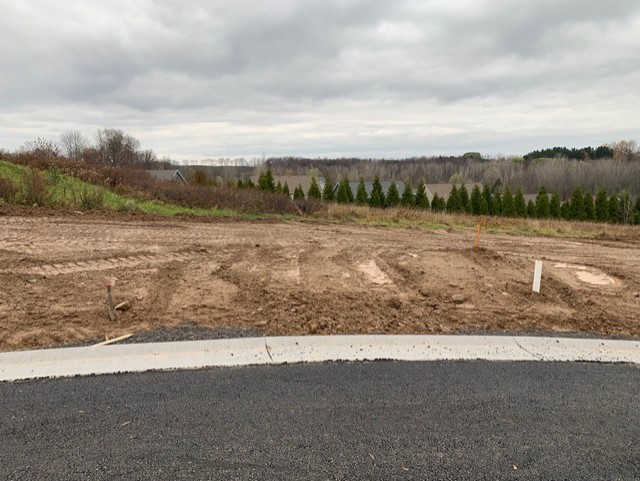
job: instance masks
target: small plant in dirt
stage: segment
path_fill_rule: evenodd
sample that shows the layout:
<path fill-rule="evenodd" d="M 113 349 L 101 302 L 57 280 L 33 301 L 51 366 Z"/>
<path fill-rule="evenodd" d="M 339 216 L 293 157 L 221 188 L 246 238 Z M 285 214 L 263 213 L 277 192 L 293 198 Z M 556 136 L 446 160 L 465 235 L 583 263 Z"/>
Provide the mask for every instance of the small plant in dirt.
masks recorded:
<path fill-rule="evenodd" d="M 50 204 L 52 199 L 52 187 L 51 182 L 39 171 L 35 170 L 31 170 L 23 175 L 23 186 L 22 199 L 25 204 L 36 206 L 44 206 Z"/>
<path fill-rule="evenodd" d="M 11 203 L 15 201 L 18 191 L 18 189 L 12 180 L 8 178 L 0 178 L 0 199 L 7 203 Z"/>

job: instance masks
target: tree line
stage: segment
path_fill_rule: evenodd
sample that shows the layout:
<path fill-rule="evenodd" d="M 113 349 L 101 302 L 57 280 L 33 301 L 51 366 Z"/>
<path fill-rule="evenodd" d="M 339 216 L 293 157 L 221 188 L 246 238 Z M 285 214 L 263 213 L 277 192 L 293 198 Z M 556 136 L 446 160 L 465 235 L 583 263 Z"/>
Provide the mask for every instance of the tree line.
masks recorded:
<path fill-rule="evenodd" d="M 355 195 L 352 190 L 349 177 L 345 174 L 336 185 L 331 179 L 327 177 L 322 191 L 314 175 L 306 197 L 312 199 L 380 208 L 393 207 L 415 208 L 437 212 L 461 213 L 479 216 L 493 216 L 541 219 L 558 219 L 579 221 L 630 224 L 640 224 L 640 195 L 634 201 L 628 190 L 608 194 L 605 188 L 599 189 L 594 197 L 590 191 L 577 186 L 567 201 L 562 201 L 557 192 L 548 193 L 545 187 L 541 186 L 535 198 L 526 201 L 522 188 L 517 188 L 514 193 L 508 185 L 501 189 L 492 188 L 485 184 L 481 189 L 476 183 L 470 192 L 465 184 L 453 185 L 450 193 L 446 199 L 441 197 L 436 193 L 430 201 L 426 191 L 426 185 L 423 178 L 419 181 L 415 192 L 408 182 L 401 193 L 395 181 L 391 182 L 385 194 L 378 174 L 374 178 L 371 194 L 367 193 L 364 179 L 360 177 Z M 254 188 L 287 195 L 291 195 L 289 185 L 275 182 L 271 168 L 260 173 L 257 186 L 250 180 L 245 183 L 238 179 L 237 188 Z M 305 193 L 300 185 L 294 188 L 293 199 L 304 199 Z"/>

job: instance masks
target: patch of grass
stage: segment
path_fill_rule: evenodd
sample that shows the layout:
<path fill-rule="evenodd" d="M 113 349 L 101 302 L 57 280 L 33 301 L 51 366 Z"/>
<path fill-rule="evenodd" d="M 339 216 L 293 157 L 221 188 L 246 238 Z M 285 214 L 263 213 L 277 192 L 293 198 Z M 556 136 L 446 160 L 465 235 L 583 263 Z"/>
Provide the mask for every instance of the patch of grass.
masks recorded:
<path fill-rule="evenodd" d="M 621 238 L 637 238 L 640 231 L 638 226 L 584 222 L 576 222 L 557 219 L 533 219 L 494 217 L 486 216 L 480 217 L 461 214 L 451 214 L 413 209 L 399 208 L 377 209 L 364 206 L 337 204 L 329 204 L 326 211 L 320 214 L 316 214 L 315 218 L 325 218 L 330 220 L 354 222 L 369 225 L 391 227 L 439 229 L 450 229 L 467 231 L 476 229 L 479 222 L 483 221 L 483 233 L 500 233 L 530 236 L 536 236 L 586 238 L 602 237 Z"/>

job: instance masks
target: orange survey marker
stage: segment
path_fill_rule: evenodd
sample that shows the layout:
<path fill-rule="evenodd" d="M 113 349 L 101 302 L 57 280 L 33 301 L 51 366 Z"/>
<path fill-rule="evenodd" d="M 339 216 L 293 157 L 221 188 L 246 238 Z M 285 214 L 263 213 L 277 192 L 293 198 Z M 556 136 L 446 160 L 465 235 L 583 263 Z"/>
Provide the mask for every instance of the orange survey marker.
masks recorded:
<path fill-rule="evenodd" d="M 477 227 L 477 230 L 474 242 L 474 248 L 475 250 L 479 250 L 479 240 L 481 233 L 482 228 L 484 221 L 485 220 L 481 220 Z"/>

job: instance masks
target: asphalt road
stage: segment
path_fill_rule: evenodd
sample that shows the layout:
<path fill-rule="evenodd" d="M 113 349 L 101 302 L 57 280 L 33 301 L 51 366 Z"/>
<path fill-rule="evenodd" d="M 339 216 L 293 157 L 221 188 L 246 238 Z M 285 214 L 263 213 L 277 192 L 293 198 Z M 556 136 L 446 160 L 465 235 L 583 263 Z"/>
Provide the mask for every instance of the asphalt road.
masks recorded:
<path fill-rule="evenodd" d="M 329 480 L 379 479 L 454 480 L 640 480 L 640 367 L 583 363 L 501 363 L 479 362 L 390 363 L 386 362 L 220 368 L 197 371 L 132 374 L 0 384 L 0 479 L 112 479 Z"/>

